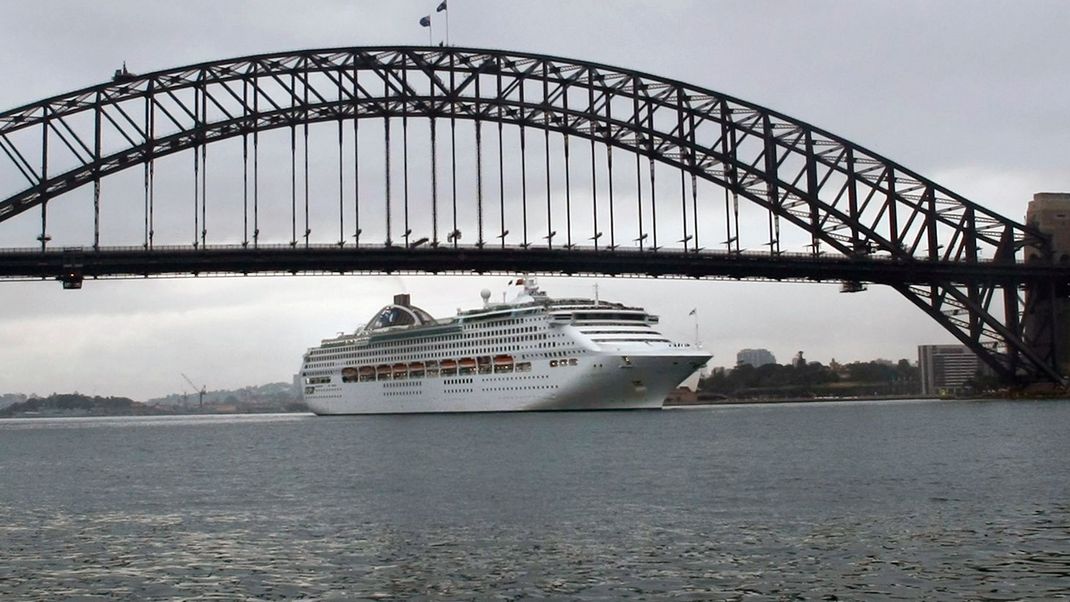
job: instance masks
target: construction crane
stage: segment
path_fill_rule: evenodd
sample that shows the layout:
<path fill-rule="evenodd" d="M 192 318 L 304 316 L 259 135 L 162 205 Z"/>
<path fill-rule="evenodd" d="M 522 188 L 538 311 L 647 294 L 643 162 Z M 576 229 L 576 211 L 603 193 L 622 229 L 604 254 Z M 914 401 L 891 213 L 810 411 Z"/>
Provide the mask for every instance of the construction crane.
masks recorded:
<path fill-rule="evenodd" d="M 199 407 L 203 409 L 204 400 L 206 393 L 206 386 L 202 385 L 199 389 L 189 377 L 183 373 L 180 374 L 190 386 L 194 388 L 194 390 L 198 392 L 199 398 Z"/>

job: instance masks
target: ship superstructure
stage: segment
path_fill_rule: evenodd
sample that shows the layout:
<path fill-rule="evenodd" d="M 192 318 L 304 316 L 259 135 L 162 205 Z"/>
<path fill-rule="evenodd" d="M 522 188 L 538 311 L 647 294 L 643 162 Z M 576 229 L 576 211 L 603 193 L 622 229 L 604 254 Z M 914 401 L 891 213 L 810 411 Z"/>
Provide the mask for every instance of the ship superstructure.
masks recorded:
<path fill-rule="evenodd" d="M 541 291 L 532 277 L 511 281 L 516 296 L 511 302 L 489 303 L 490 291 L 483 290 L 483 306 L 440 321 L 412 304 L 408 294 L 397 295 L 360 330 L 328 339 L 305 354 L 301 373 L 305 403 L 317 414 L 347 414 L 660 408 L 666 394 L 710 359 L 711 355 L 689 344 L 674 342 L 654 330 L 659 318 L 639 308 L 593 299 L 552 299 Z"/>

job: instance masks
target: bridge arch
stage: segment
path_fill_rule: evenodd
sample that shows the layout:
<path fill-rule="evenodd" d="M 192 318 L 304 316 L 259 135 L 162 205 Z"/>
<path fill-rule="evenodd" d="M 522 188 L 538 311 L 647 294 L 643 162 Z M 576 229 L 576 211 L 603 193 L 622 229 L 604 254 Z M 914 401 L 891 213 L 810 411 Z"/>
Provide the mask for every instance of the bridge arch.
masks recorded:
<path fill-rule="evenodd" d="M 0 192 L 0 223 L 38 206 L 42 211 L 41 250 L 48 241 L 45 225 L 48 200 L 132 167 L 148 165 L 159 158 L 236 137 L 303 124 L 371 118 L 459 119 L 545 130 L 632 152 L 723 187 L 727 192 L 766 211 L 770 219 L 768 256 L 787 263 L 779 231 L 781 219 L 809 234 L 809 257 L 858 263 L 881 261 L 922 277 L 864 278 L 892 286 L 976 351 L 1005 378 L 1038 375 L 1058 380 L 1054 356 L 1051 328 L 1025 331 L 1021 320 L 1031 312 L 1023 287 L 1052 275 L 982 268 L 1022 264 L 1027 246 L 1041 263 L 1051 263 L 1051 249 L 1044 234 L 970 201 L 896 163 L 833 134 L 767 108 L 708 89 L 649 74 L 593 63 L 532 54 L 451 47 L 332 48 L 250 56 L 137 75 L 118 73 L 113 81 L 0 113 L 0 149 L 24 180 L 23 188 Z M 684 249 L 694 254 L 690 261 L 713 257 L 695 237 L 688 245 L 686 202 L 683 209 Z M 737 216 L 734 237 L 729 216 L 723 258 L 742 256 Z M 638 249 L 657 253 L 657 230 L 650 245 L 640 224 Z M 56 166 L 57 147 L 68 157 L 62 168 Z M 691 215 L 695 234 L 700 227 L 697 208 Z M 486 245 L 481 222 L 476 247 Z M 931 274 L 933 267 L 962 268 Z M 1066 273 L 1054 277 L 1064 287 Z"/>

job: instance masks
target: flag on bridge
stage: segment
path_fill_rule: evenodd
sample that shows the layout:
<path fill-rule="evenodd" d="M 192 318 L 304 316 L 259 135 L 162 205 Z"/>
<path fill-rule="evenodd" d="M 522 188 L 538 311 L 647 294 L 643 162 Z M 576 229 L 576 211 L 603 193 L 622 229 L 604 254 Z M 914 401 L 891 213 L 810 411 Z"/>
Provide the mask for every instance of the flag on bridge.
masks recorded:
<path fill-rule="evenodd" d="M 419 20 L 419 24 L 423 27 L 430 27 L 431 25 L 431 19 L 430 15 L 428 15 L 423 17 Z"/>
<path fill-rule="evenodd" d="M 445 12 L 445 28 L 446 26 L 445 45 L 448 46 L 449 44 L 449 16 L 447 4 L 447 0 L 441 0 L 436 9 L 436 13 Z M 440 43 L 439 45 L 441 46 L 444 44 Z"/>

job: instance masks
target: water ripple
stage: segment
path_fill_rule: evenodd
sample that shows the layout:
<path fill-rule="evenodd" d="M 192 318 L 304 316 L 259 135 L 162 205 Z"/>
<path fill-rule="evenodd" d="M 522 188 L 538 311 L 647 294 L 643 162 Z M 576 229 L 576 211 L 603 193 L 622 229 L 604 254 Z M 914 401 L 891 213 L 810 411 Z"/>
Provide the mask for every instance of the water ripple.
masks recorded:
<path fill-rule="evenodd" d="M 1046 600 L 1070 597 L 1070 472 L 1064 458 L 1070 412 L 1044 405 L 1011 406 L 906 404 L 874 407 L 858 404 L 847 407 L 672 412 L 638 415 L 505 416 L 137 423 L 0 427 L 0 599 L 264 600 L 527 599 L 823 600 L 906 599 Z M 1004 425 L 1011 435 L 994 441 L 991 423 Z"/>

